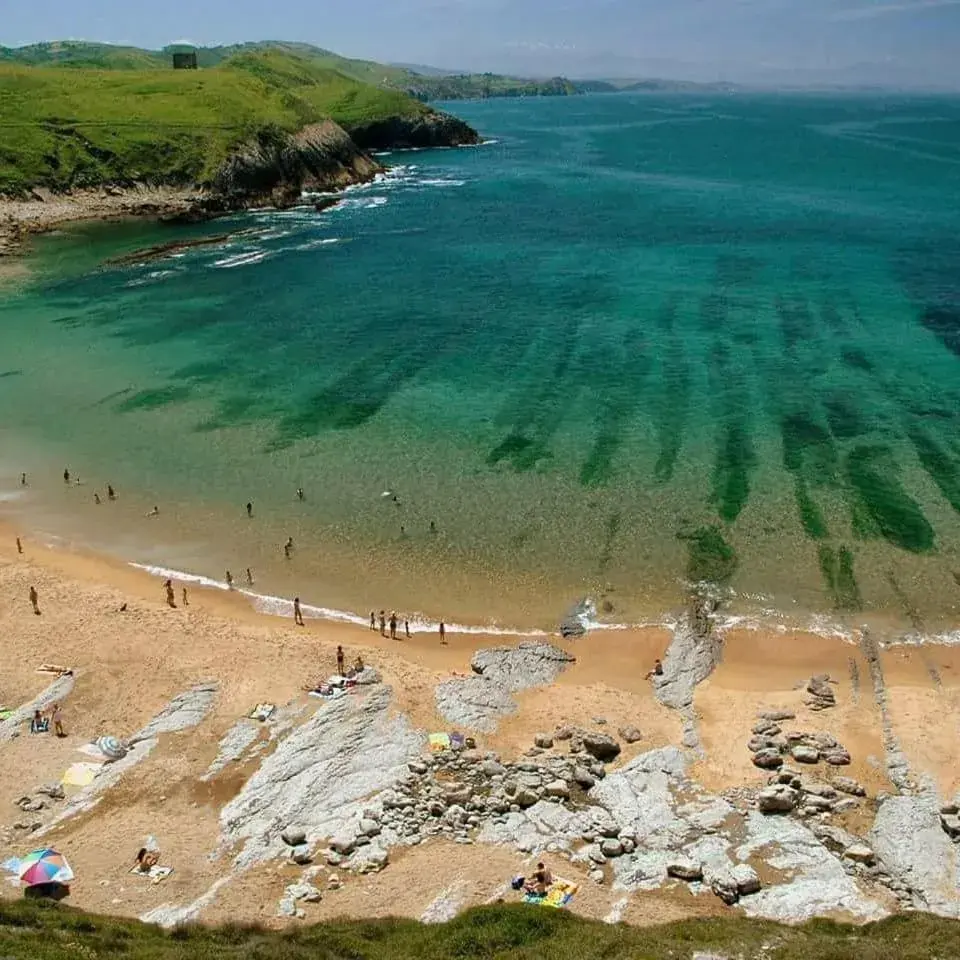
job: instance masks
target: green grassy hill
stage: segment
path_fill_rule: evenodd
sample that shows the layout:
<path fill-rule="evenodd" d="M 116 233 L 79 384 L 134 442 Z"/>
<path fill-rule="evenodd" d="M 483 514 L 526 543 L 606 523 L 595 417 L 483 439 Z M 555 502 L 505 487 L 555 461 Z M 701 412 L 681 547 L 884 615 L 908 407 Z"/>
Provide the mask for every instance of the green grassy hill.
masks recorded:
<path fill-rule="evenodd" d="M 284 50 L 234 53 L 212 68 L 185 72 L 153 67 L 142 69 L 65 69 L 61 66 L 28 66 L 0 61 L 0 192 L 16 192 L 37 184 L 56 189 L 144 179 L 152 182 L 185 183 L 206 182 L 233 148 L 266 127 L 292 132 L 328 117 L 345 126 L 398 117 L 415 117 L 427 111 L 421 103 L 397 91 L 381 89 Z M 92 56 L 87 48 L 74 53 Z"/>
<path fill-rule="evenodd" d="M 104 69 L 169 69 L 174 51 L 196 50 L 200 68 L 211 68 L 236 59 L 238 55 L 279 52 L 309 61 L 317 67 L 335 71 L 359 82 L 410 94 L 422 100 L 482 98 L 496 96 L 572 95 L 583 91 L 584 87 L 564 78 L 526 79 L 490 74 L 428 75 L 409 68 L 344 57 L 310 44 L 282 41 L 264 41 L 225 46 L 193 48 L 181 45 L 171 45 L 159 51 L 75 41 L 60 41 L 15 48 L 0 47 L 0 60 L 34 66 L 89 67 Z"/>
<path fill-rule="evenodd" d="M 793 928 L 736 916 L 711 920 L 693 920 L 640 928 L 586 921 L 568 913 L 520 905 L 486 907 L 470 910 L 447 924 L 426 925 L 410 920 L 344 920 L 271 932 L 257 926 L 184 927 L 168 932 L 133 921 L 87 915 L 52 903 L 0 900 L 0 956 L 25 960 L 116 957 L 132 960 L 442 960 L 688 960 L 697 953 L 750 960 L 941 960 L 957 957 L 960 923 L 923 914 L 905 915 L 862 927 L 817 920 Z"/>

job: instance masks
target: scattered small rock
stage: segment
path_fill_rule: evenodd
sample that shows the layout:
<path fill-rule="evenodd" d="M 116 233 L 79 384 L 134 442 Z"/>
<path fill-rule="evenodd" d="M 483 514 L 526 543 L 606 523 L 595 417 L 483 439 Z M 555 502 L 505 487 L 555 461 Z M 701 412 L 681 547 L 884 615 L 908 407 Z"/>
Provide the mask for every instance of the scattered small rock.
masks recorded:
<path fill-rule="evenodd" d="M 302 846 L 306 844 L 306 834 L 304 829 L 289 827 L 282 831 L 281 836 L 282 840 L 289 846 L 294 847 Z"/>
<path fill-rule="evenodd" d="M 620 840 L 616 839 L 604 839 L 601 843 L 600 848 L 603 855 L 608 858 L 615 858 L 623 855 L 623 846 Z"/>
<path fill-rule="evenodd" d="M 772 748 L 769 748 L 758 751 L 753 754 L 752 761 L 754 765 L 762 769 L 776 769 L 782 766 L 783 760 L 778 750 Z"/>
<path fill-rule="evenodd" d="M 592 731 L 582 733 L 582 739 L 583 747 L 590 755 L 603 762 L 609 762 L 615 759 L 621 752 L 621 748 L 617 740 L 608 734 Z"/>
<path fill-rule="evenodd" d="M 820 753 L 816 748 L 801 744 L 791 747 L 791 754 L 794 760 L 800 763 L 811 764 L 815 764 L 819 762 L 820 758 Z"/>
<path fill-rule="evenodd" d="M 779 813 L 790 812 L 796 808 L 800 799 L 800 793 L 791 786 L 783 784 L 775 784 L 764 788 L 757 796 L 757 807 L 763 813 Z"/>
<path fill-rule="evenodd" d="M 678 860 L 673 861 L 667 865 L 667 874 L 668 876 L 688 881 L 699 881 L 703 879 L 703 869 L 701 865 L 691 860 Z"/>
<path fill-rule="evenodd" d="M 867 844 L 856 844 L 847 848 L 843 854 L 843 858 L 857 863 L 868 864 L 872 864 L 875 859 L 874 851 Z"/>
<path fill-rule="evenodd" d="M 290 854 L 291 860 L 295 863 L 301 865 L 309 864 L 312 860 L 310 849 L 306 844 L 293 847 Z"/>
<path fill-rule="evenodd" d="M 534 742 L 536 747 L 543 749 L 548 749 L 553 747 L 554 741 L 550 735 L 545 733 L 539 733 L 535 735 Z"/>
<path fill-rule="evenodd" d="M 627 743 L 632 744 L 638 742 L 643 738 L 642 732 L 635 726 L 625 726 L 618 729 L 619 736 Z"/>

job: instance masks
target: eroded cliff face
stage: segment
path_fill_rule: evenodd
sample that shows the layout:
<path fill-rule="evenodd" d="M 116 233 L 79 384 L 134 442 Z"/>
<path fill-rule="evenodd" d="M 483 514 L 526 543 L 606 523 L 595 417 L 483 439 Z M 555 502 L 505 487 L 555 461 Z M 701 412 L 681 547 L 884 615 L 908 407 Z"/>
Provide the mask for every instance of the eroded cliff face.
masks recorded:
<path fill-rule="evenodd" d="M 480 135 L 466 123 L 458 118 L 440 111 L 430 111 L 422 115 L 410 117 L 396 117 L 349 126 L 349 133 L 354 142 L 363 150 L 380 149 L 428 148 L 478 144 L 482 141 Z"/>
<path fill-rule="evenodd" d="M 220 166 L 210 185 L 212 194 L 227 205 L 242 205 L 262 201 L 280 205 L 297 200 L 304 189 L 334 189 L 369 180 L 384 169 L 359 148 L 343 128 L 330 120 L 306 127 L 292 135 L 273 128 L 263 130 L 239 148 Z"/>

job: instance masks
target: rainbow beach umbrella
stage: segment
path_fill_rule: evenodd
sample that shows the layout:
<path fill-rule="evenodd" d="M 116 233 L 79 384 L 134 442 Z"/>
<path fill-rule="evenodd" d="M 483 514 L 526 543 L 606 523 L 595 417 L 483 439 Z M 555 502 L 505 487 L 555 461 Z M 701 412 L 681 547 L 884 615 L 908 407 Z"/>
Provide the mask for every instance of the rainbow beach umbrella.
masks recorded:
<path fill-rule="evenodd" d="M 74 878 L 73 871 L 63 855 L 50 848 L 31 852 L 19 862 L 19 879 L 24 886 L 29 887 L 44 884 L 69 884 Z"/>

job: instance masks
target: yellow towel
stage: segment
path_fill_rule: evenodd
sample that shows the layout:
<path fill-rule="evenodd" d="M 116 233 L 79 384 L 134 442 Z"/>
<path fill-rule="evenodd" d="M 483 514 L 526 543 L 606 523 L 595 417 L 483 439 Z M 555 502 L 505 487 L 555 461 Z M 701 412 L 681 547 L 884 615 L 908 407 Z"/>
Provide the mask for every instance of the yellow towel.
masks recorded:
<path fill-rule="evenodd" d="M 80 787 L 85 787 L 91 784 L 100 770 L 102 765 L 96 764 L 79 762 L 71 765 L 62 776 L 61 784 Z"/>

